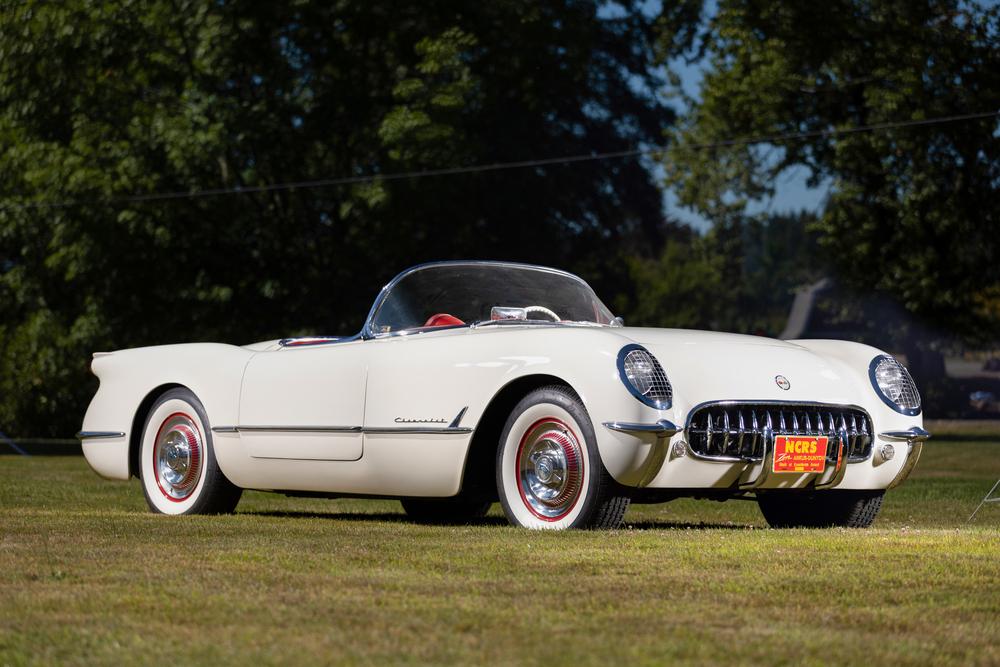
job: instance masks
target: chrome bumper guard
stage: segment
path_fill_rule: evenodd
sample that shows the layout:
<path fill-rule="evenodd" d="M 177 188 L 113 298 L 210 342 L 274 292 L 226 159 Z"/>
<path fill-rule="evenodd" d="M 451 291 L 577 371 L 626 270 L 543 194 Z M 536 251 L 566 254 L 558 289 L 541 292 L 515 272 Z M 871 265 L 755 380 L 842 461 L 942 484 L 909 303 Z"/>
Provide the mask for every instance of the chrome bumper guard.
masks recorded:
<path fill-rule="evenodd" d="M 907 430 L 901 431 L 891 431 L 880 433 L 879 436 L 884 439 L 894 441 L 905 441 L 907 445 L 906 459 L 902 467 L 887 488 L 891 489 L 903 483 L 911 473 L 916 465 L 922 452 L 923 443 L 931 437 L 930 433 L 922 428 L 914 426 Z"/>
<path fill-rule="evenodd" d="M 738 485 L 741 490 L 751 490 L 763 487 L 773 474 L 774 438 L 770 437 L 764 440 L 764 453 L 762 459 L 755 461 L 749 461 L 740 476 Z M 826 468 L 823 473 L 800 473 L 804 474 L 812 474 L 813 478 L 808 487 L 821 490 L 835 487 L 841 483 L 846 473 L 848 461 L 846 445 L 844 439 L 838 439 L 839 448 L 835 464 Z"/>
<path fill-rule="evenodd" d="M 654 434 L 658 437 L 670 437 L 684 429 L 680 428 L 664 418 L 654 423 L 617 422 L 603 422 L 603 425 L 610 430 L 632 434 Z"/>

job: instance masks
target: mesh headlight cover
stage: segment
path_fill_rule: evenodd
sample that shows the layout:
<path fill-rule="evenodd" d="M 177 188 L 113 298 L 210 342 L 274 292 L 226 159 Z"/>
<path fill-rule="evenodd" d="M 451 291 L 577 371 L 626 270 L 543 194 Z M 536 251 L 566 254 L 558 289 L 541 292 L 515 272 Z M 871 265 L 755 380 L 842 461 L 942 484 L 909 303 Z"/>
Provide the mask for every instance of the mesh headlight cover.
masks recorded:
<path fill-rule="evenodd" d="M 882 355 L 874 358 L 870 366 L 870 375 L 873 386 L 880 398 L 898 412 L 909 415 L 919 414 L 921 407 L 921 398 L 914 382 L 907 370 L 894 358 L 888 355 Z"/>
<path fill-rule="evenodd" d="M 632 394 L 639 400 L 648 406 L 660 409 L 668 409 L 672 403 L 672 387 L 663 368 L 655 357 L 644 348 L 638 345 L 627 345 L 619 352 L 618 359 L 619 374 L 622 381 Z"/>

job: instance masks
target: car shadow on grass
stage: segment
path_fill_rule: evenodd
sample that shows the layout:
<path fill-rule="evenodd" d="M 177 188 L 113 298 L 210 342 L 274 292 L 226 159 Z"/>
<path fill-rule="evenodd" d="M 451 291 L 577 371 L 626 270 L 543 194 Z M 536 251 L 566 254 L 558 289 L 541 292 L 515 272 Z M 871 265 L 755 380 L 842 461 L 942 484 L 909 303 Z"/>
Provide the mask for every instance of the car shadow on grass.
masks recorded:
<path fill-rule="evenodd" d="M 284 510 L 251 510 L 238 512 L 238 514 L 263 517 L 284 518 L 322 519 L 338 521 L 406 523 L 417 525 L 440 525 L 497 526 L 509 525 L 504 517 L 486 517 L 472 521 L 450 523 L 446 522 L 422 522 L 409 517 L 404 513 L 382 512 L 327 512 Z"/>
<path fill-rule="evenodd" d="M 623 524 L 622 529 L 629 530 L 758 530 L 764 528 L 750 523 L 733 523 L 683 522 L 638 520 L 640 521 L 627 521 Z"/>
<path fill-rule="evenodd" d="M 382 512 L 332 512 L 281 510 L 251 510 L 237 512 L 243 515 L 277 518 L 320 519 L 335 521 L 408 523 L 416 525 L 471 526 L 475 527 L 504 526 L 510 525 L 505 517 L 489 516 L 471 521 L 457 522 L 423 522 L 410 518 L 405 513 Z M 735 523 L 681 522 L 647 520 L 625 521 L 620 530 L 750 530 L 763 528 L 749 523 Z"/>

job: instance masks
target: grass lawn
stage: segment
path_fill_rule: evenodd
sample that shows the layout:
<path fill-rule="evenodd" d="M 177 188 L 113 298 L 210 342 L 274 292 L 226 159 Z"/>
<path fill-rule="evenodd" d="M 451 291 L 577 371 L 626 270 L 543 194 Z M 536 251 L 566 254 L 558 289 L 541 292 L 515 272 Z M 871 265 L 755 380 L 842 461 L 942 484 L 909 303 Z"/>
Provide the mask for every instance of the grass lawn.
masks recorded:
<path fill-rule="evenodd" d="M 170 518 L 147 513 L 139 484 L 100 481 L 79 457 L 0 457 L 0 664 L 160 664 L 263 663 L 664 664 L 1000 664 L 1000 504 L 986 505 L 970 527 L 965 520 L 1000 474 L 1000 436 L 956 430 L 950 440 L 932 440 L 911 481 L 890 493 L 873 530 L 768 530 L 754 502 L 689 501 L 631 508 L 625 529 L 612 532 L 540 533 L 506 527 L 496 505 L 489 519 L 470 527 L 432 527 L 407 523 L 396 501 L 307 500 L 247 492 L 235 516 Z"/>

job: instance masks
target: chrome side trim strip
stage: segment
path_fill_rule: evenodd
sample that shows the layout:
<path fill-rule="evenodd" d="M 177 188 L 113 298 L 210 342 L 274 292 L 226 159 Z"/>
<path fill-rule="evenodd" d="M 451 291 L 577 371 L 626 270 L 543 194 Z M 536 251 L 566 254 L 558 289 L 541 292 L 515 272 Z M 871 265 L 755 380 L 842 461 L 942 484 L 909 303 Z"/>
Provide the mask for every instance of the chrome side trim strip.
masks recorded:
<path fill-rule="evenodd" d="M 420 426 L 408 427 L 373 427 L 351 426 L 288 426 L 258 425 L 215 426 L 211 430 L 216 433 L 241 433 L 245 432 L 258 433 L 325 433 L 390 434 L 464 434 L 471 433 L 474 429 L 467 427 L 426 427 Z"/>
<path fill-rule="evenodd" d="M 278 341 L 279 347 L 284 348 L 289 348 L 310 347 L 320 345 L 326 345 L 356 341 L 360 339 L 360 333 L 348 336 L 312 336 L 283 338 Z"/>
<path fill-rule="evenodd" d="M 671 436 L 681 431 L 682 428 L 665 419 L 661 419 L 654 423 L 643 423 L 623 422 L 615 421 L 602 423 L 607 428 L 614 431 L 628 433 L 653 433 L 660 437 L 664 437 Z"/>
<path fill-rule="evenodd" d="M 464 434 L 471 433 L 474 429 L 466 427 L 442 427 L 438 428 L 432 427 L 365 427 L 362 431 L 366 434 Z"/>
<path fill-rule="evenodd" d="M 76 434 L 76 438 L 81 440 L 90 439 L 105 439 L 120 438 L 125 436 L 125 433 L 120 431 L 81 431 Z"/>
<path fill-rule="evenodd" d="M 459 412 L 454 419 L 449 425 L 448 428 L 457 428 L 468 409 L 468 406 L 464 406 Z"/>
<path fill-rule="evenodd" d="M 362 426 L 286 426 L 264 425 L 239 425 L 235 426 L 229 426 L 213 427 L 211 431 L 221 433 L 244 432 L 294 432 L 345 433 L 362 432 Z"/>
<path fill-rule="evenodd" d="M 879 433 L 879 437 L 885 439 L 895 441 L 922 442 L 927 440 L 932 436 L 929 432 L 920 427 L 914 426 L 907 430 L 899 431 L 888 431 Z"/>

